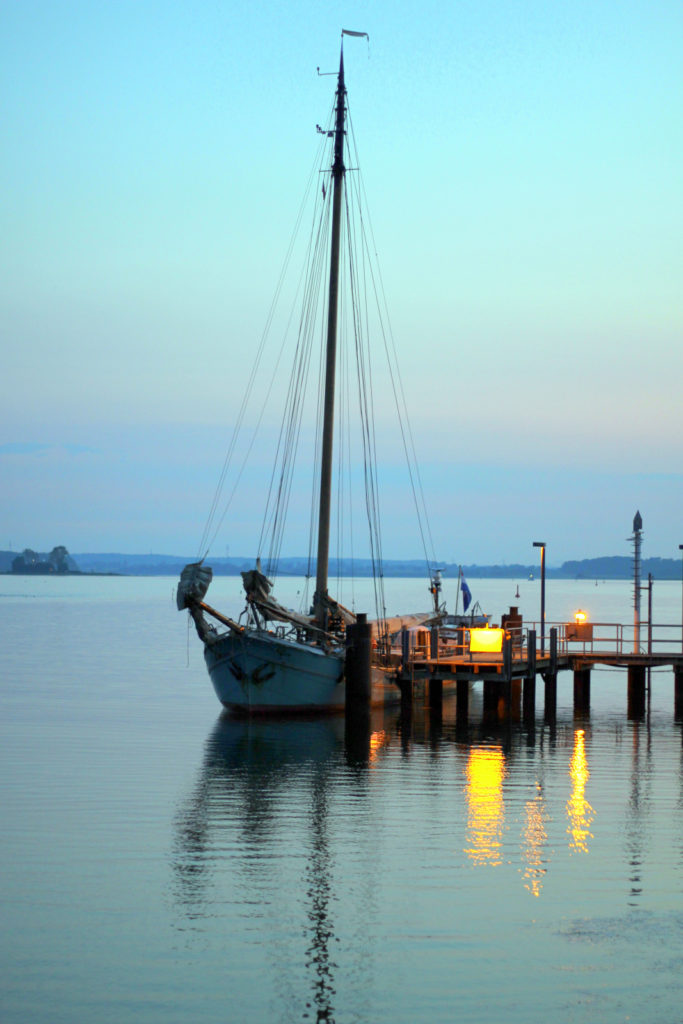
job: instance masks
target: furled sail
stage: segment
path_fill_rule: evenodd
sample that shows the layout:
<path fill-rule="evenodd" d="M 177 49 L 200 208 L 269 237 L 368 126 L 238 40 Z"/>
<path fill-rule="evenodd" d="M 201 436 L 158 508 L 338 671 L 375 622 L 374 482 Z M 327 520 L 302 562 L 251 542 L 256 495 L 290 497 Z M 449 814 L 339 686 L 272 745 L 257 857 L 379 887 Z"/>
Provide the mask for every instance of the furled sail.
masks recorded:
<path fill-rule="evenodd" d="M 267 621 L 281 621 L 288 622 L 306 629 L 310 629 L 313 623 L 313 619 L 286 608 L 269 595 L 273 584 L 259 569 L 255 568 L 241 573 L 242 579 L 248 602 L 254 605 Z"/>
<path fill-rule="evenodd" d="M 242 572 L 241 575 L 248 602 L 254 605 L 267 621 L 279 621 L 288 622 L 306 629 L 316 628 L 314 616 L 307 616 L 286 608 L 269 595 L 274 584 L 260 571 L 257 565 L 257 568 Z M 331 618 L 337 619 L 347 625 L 356 621 L 356 616 L 349 610 L 326 595 L 325 604 Z"/>
<path fill-rule="evenodd" d="M 202 602 L 210 585 L 213 573 L 211 568 L 200 562 L 187 564 L 182 571 L 178 585 L 176 595 L 177 606 L 178 610 L 189 608 Z"/>

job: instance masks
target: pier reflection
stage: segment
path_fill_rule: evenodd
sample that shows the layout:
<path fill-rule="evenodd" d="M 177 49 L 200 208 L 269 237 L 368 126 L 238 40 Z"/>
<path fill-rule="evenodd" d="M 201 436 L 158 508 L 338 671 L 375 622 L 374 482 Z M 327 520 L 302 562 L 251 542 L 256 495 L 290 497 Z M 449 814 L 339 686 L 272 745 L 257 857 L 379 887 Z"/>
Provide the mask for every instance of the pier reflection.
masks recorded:
<path fill-rule="evenodd" d="M 585 745 L 585 729 L 576 729 L 574 735 L 574 746 L 569 768 L 569 772 L 572 784 L 572 791 L 566 806 L 569 822 L 567 830 L 570 838 L 570 850 L 577 852 L 588 853 L 588 840 L 593 838 L 590 828 L 595 815 L 592 807 L 585 796 L 585 790 L 590 774 L 588 768 Z"/>
<path fill-rule="evenodd" d="M 606 765 L 621 754 L 621 735 L 610 728 L 577 728 L 569 712 L 552 728 L 539 723 L 532 735 L 527 727 L 480 725 L 472 713 L 466 733 L 458 724 L 454 704 L 445 703 L 438 720 L 425 708 L 414 708 L 410 718 L 393 709 L 373 715 L 354 738 L 343 719 L 244 722 L 221 717 L 207 739 L 197 777 L 175 817 L 172 867 L 178 927 L 234 953 L 237 940 L 227 934 L 238 925 L 240 969 L 257 985 L 261 961 L 266 960 L 275 1004 L 273 1019 L 334 1020 L 339 990 L 350 975 L 373 980 L 375 968 L 373 941 L 388 914 L 402 928 L 394 907 L 381 906 L 386 876 L 418 866 L 428 892 L 442 886 L 444 902 L 460 900 L 463 871 L 444 872 L 442 866 L 494 868 L 497 892 L 513 887 L 525 901 L 552 896 L 589 866 L 576 855 L 591 853 L 590 864 L 605 856 L 605 837 L 616 820 L 622 829 L 625 808 L 610 806 Z M 634 745 L 628 752 L 631 786 L 625 821 L 631 900 L 640 898 L 651 778 L 642 726 L 628 729 Z M 591 841 L 596 812 L 590 802 L 590 768 L 600 779 L 600 843 Z M 487 872 L 470 872 L 468 884 L 489 893 Z"/>

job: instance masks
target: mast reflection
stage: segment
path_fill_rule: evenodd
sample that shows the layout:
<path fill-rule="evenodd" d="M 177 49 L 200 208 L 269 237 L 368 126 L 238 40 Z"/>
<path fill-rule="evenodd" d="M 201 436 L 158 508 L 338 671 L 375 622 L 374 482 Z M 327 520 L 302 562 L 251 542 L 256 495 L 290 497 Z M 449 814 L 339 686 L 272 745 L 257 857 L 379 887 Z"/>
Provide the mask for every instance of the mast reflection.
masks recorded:
<path fill-rule="evenodd" d="M 502 788 L 505 775 L 505 758 L 501 747 L 471 748 L 466 767 L 467 783 L 465 789 L 468 809 L 467 832 L 468 845 L 463 851 L 475 864 L 497 866 L 502 863 L 502 843 L 505 814 Z"/>
<path fill-rule="evenodd" d="M 222 880 L 240 878 L 260 916 L 268 907 L 286 903 L 292 894 L 291 883 L 302 882 L 304 935 L 303 962 L 293 957 L 292 936 L 286 930 L 267 932 L 267 956 L 279 966 L 276 972 L 278 994 L 286 1013 L 294 1012 L 293 978 L 305 976 L 308 1001 L 302 1016 L 324 1021 L 334 1021 L 335 973 L 337 966 L 330 953 L 335 940 L 333 859 L 329 831 L 329 775 L 343 746 L 343 723 L 330 720 L 248 722 L 221 716 L 207 742 L 203 763 L 192 794 L 177 813 L 173 860 L 176 901 L 184 916 L 198 927 L 216 916 L 216 885 Z M 290 875 L 288 865 L 296 863 L 302 850 L 305 857 L 302 876 Z M 277 920 L 289 917 L 284 906 Z"/>
<path fill-rule="evenodd" d="M 541 784 L 537 783 L 537 793 L 535 798 L 526 802 L 525 809 L 524 843 L 522 851 L 526 864 L 523 874 L 525 887 L 536 897 L 540 896 L 544 878 L 547 872 L 546 861 L 543 854 L 548 839 L 546 826 L 547 816 L 545 801 Z"/>
<path fill-rule="evenodd" d="M 585 729 L 576 729 L 574 736 L 574 746 L 569 768 L 569 774 L 572 781 L 572 791 L 566 806 L 569 823 L 567 829 L 570 839 L 570 851 L 588 853 L 588 840 L 593 838 L 590 828 L 595 815 L 594 810 L 585 797 L 585 788 L 590 775 L 588 768 L 585 747 Z"/>

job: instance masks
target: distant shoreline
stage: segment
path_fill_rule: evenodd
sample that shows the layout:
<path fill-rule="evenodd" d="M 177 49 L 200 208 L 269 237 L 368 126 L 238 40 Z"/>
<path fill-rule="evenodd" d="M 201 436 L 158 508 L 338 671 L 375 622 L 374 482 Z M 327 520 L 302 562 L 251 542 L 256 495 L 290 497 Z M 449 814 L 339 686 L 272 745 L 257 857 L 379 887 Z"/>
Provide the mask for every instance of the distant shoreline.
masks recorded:
<path fill-rule="evenodd" d="M 1 567 L 0 575 L 25 578 L 62 577 L 163 577 L 178 578 L 183 567 L 192 560 L 173 556 L 75 555 L 73 559 L 82 562 L 92 558 L 94 565 L 64 572 L 18 571 Z M 633 563 L 630 557 L 566 562 L 561 567 L 546 569 L 547 580 L 633 581 Z M 461 568 L 466 579 L 507 579 L 518 583 L 540 581 L 539 566 L 505 565 L 480 566 L 466 564 Z M 654 580 L 668 580 L 681 582 L 681 560 L 643 559 L 640 578 L 645 582 L 650 572 Z M 383 574 L 384 578 L 428 579 L 428 571 L 424 562 L 389 560 L 384 563 Z M 239 579 L 241 572 L 253 568 L 255 560 L 207 559 L 215 578 L 228 577 Z M 343 561 L 341 565 L 330 563 L 329 577 L 371 578 L 373 574 L 369 561 L 357 560 L 355 566 Z M 315 570 L 308 572 L 299 559 L 281 559 L 275 576 L 305 580 L 314 576 Z M 441 570 L 445 582 L 458 580 L 459 566 L 441 564 L 437 567 Z"/>
<path fill-rule="evenodd" d="M 137 575 L 139 574 L 128 574 L 110 571 L 92 571 L 70 570 L 63 572 L 53 572 L 22 570 L 18 571 L 10 570 L 2 570 L 0 575 L 15 577 L 43 577 L 58 578 L 78 576 L 87 576 L 85 577 L 100 576 L 104 577 L 111 576 L 116 576 Z"/>

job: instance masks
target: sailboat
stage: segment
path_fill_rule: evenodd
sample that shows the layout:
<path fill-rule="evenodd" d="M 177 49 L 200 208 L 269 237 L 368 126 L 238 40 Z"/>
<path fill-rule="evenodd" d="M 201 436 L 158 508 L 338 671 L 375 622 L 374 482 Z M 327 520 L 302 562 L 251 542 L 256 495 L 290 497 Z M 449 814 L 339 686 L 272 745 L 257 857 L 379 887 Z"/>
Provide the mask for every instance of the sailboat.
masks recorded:
<path fill-rule="evenodd" d="M 433 570 L 430 589 L 433 599 L 433 613 L 428 624 L 437 624 L 441 627 L 442 635 L 448 637 L 453 630 L 468 628 L 482 628 L 489 624 L 491 615 L 484 613 L 478 601 L 471 605 L 472 596 L 464 576 L 462 566 L 459 566 L 454 613 L 447 613 L 446 605 L 441 603 L 440 597 L 442 588 L 442 570 L 437 568 Z M 461 591 L 463 596 L 463 612 L 459 614 L 459 599 Z"/>
<path fill-rule="evenodd" d="M 346 627 L 356 620 L 356 614 L 332 598 L 328 592 L 333 472 L 338 319 L 340 303 L 340 269 L 342 233 L 350 246 L 357 243 L 341 219 L 345 208 L 345 156 L 347 107 L 343 48 L 344 36 L 365 34 L 343 31 L 332 126 L 318 131 L 332 142 L 332 161 L 321 189 L 324 201 L 331 204 L 326 321 L 323 325 L 325 344 L 319 439 L 319 481 L 315 594 L 308 614 L 286 608 L 274 598 L 268 571 L 263 571 L 259 559 L 254 568 L 242 573 L 246 599 L 245 611 L 238 621 L 216 610 L 204 601 L 213 572 L 203 559 L 184 567 L 177 590 L 177 608 L 189 610 L 203 645 L 208 671 L 220 702 L 231 711 L 244 714 L 294 712 L 343 711 L 345 704 Z M 429 613 L 387 620 L 382 606 L 373 625 L 372 706 L 400 701 L 400 691 L 395 682 L 390 636 L 405 624 L 414 625 L 428 617 Z M 366 457 L 375 448 L 370 429 L 364 429 L 363 441 Z M 288 469 L 280 478 L 280 491 L 291 487 Z M 376 492 L 376 479 L 366 477 L 365 492 Z M 297 426 L 288 428 L 293 436 L 301 429 Z M 371 523 L 377 509 L 367 512 Z M 381 577 L 381 562 L 373 557 Z"/>

